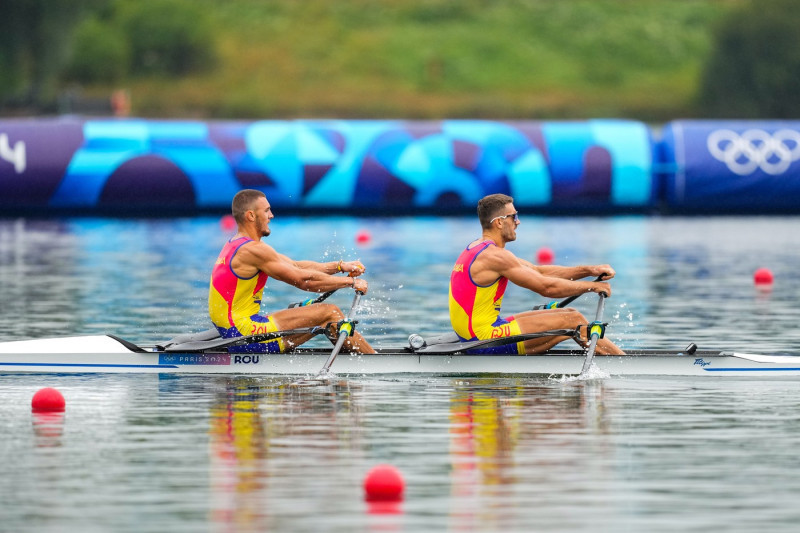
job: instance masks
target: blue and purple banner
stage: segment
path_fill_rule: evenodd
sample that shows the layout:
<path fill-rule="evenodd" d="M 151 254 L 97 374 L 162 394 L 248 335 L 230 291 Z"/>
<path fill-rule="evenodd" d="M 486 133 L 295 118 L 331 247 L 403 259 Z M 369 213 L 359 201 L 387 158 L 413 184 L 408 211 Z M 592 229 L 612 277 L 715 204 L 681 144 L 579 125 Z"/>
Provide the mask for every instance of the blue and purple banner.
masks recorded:
<path fill-rule="evenodd" d="M 671 166 L 665 181 L 665 201 L 671 208 L 683 210 L 766 213 L 777 212 L 800 212 L 800 121 L 687 121 L 674 121 L 665 127 L 662 144 L 662 158 L 664 163 Z"/>
<path fill-rule="evenodd" d="M 800 122 L 760 121 L 673 121 L 656 134 L 642 122 L 620 120 L 558 122 L 338 120 L 203 121 L 63 118 L 55 119 L 0 120 L 0 214 L 73 212 L 89 214 L 112 213 L 172 215 L 177 212 L 228 211 L 233 194 L 244 187 L 264 190 L 273 206 L 311 212 L 406 213 L 443 210 L 472 212 L 479 197 L 499 192 L 512 195 L 518 208 L 536 212 L 651 212 L 661 208 L 674 212 L 800 212 Z"/>
<path fill-rule="evenodd" d="M 639 122 L 615 120 L 576 122 L 505 122 L 460 120 L 435 122 L 319 120 L 232 122 L 166 121 L 131 119 L 0 120 L 0 212 L 20 209 L 89 212 L 184 210 L 228 210 L 233 195 L 243 187 L 263 190 L 274 206 L 319 212 L 327 209 L 344 210 L 393 211 L 474 208 L 479 197 L 498 192 L 513 195 L 519 208 L 641 209 L 655 205 L 652 175 L 653 145 L 648 128 Z"/>

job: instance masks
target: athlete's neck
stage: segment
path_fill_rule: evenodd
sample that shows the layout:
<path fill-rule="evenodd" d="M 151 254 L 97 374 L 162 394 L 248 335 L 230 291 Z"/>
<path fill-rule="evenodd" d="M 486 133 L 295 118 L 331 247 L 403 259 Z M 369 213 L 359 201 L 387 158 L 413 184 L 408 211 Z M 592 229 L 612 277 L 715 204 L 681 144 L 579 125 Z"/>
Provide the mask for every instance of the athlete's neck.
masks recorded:
<path fill-rule="evenodd" d="M 238 231 L 235 238 L 245 237 L 255 241 L 260 241 L 261 237 L 255 229 L 256 228 L 245 226 L 239 226 Z"/>
<path fill-rule="evenodd" d="M 488 240 L 493 242 L 496 246 L 500 248 L 504 248 L 505 244 L 504 240 L 500 236 L 496 234 L 492 231 L 483 231 L 481 241 L 486 241 Z"/>

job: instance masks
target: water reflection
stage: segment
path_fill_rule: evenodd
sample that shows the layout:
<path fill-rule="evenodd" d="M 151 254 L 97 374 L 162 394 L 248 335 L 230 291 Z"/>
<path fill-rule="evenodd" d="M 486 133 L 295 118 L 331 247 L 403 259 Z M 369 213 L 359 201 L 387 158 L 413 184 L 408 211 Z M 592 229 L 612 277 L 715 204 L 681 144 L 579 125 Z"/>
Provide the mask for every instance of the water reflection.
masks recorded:
<path fill-rule="evenodd" d="M 324 387 L 304 389 L 291 388 L 288 381 L 241 377 L 223 380 L 224 386 L 217 390 L 210 408 L 210 436 L 211 482 L 213 501 L 210 518 L 213 522 L 250 530 L 266 530 L 273 515 L 286 512 L 275 503 L 274 493 L 285 493 L 302 484 L 304 474 L 313 477 L 314 473 L 303 470 L 303 463 L 311 453 L 322 464 L 336 464 L 340 449 L 360 445 L 359 405 L 353 399 L 353 385 L 343 381 Z"/>
<path fill-rule="evenodd" d="M 522 378 L 444 378 L 408 375 L 402 379 L 354 378 L 325 387 L 297 389 L 285 387 L 292 380 L 254 377 L 76 376 L 58 378 L 72 398 L 67 412 L 51 419 L 30 416 L 30 393 L 50 378 L 0 376 L 3 470 L 0 499 L 7 530 L 127 530 L 133 522 L 140 531 L 187 530 L 260 531 L 478 531 L 651 530 L 652 518 L 664 522 L 661 532 L 684 528 L 699 530 L 713 522 L 726 530 L 751 530 L 764 520 L 790 532 L 797 522 L 796 501 L 800 486 L 794 475 L 798 442 L 798 382 L 749 380 L 610 379 L 580 382 Z M 392 463 L 406 479 L 406 499 L 391 509 L 372 507 L 365 502 L 362 484 L 365 474 L 378 463 Z"/>
<path fill-rule="evenodd" d="M 57 447 L 62 446 L 62 439 L 64 428 L 65 412 L 32 412 L 32 424 L 35 437 L 35 445 L 40 448 Z"/>
<path fill-rule="evenodd" d="M 261 503 L 253 495 L 266 488 L 267 476 L 264 461 L 266 454 L 266 434 L 258 408 L 259 390 L 246 381 L 235 381 L 230 383 L 222 393 L 218 394 L 210 408 L 210 481 L 212 494 L 209 519 L 214 523 L 229 525 L 231 530 L 266 530 Z"/>
<path fill-rule="evenodd" d="M 396 518 L 373 518 L 375 529 L 395 528 L 404 523 L 406 509 L 419 512 L 434 497 L 441 502 L 444 487 L 449 501 L 446 528 L 455 531 L 475 531 L 516 525 L 529 511 L 519 509 L 520 489 L 564 493 L 574 489 L 574 482 L 560 478 L 563 472 L 581 468 L 583 457 L 605 452 L 586 445 L 607 431 L 604 406 L 608 393 L 600 381 L 562 384 L 516 379 L 452 379 L 421 383 L 343 381 L 324 387 L 300 389 L 286 386 L 289 381 L 242 377 L 217 380 L 210 408 L 209 431 L 211 506 L 208 519 L 228 529 L 273 529 L 314 509 L 346 510 L 363 516 L 395 514 Z M 364 473 L 377 462 L 399 462 L 407 480 L 406 502 L 375 506 L 364 502 L 360 479 L 354 473 Z M 402 409 L 397 400 L 414 394 L 416 405 L 424 405 L 424 411 Z M 436 443 L 442 427 L 448 439 L 443 450 Z M 435 464 L 444 456 L 448 467 L 441 471 Z M 575 439 L 575 435 L 594 435 L 593 440 Z M 297 508 L 294 512 L 283 505 L 291 500 Z M 405 436 L 410 432 L 415 436 L 410 442 Z"/>
<path fill-rule="evenodd" d="M 519 487 L 545 492 L 558 492 L 564 489 L 565 480 L 561 477 L 564 471 L 578 471 L 581 467 L 581 458 L 587 451 L 582 440 L 574 437 L 581 434 L 599 436 L 608 430 L 603 407 L 607 393 L 601 382 L 576 382 L 557 386 L 550 382 L 531 385 L 530 380 L 503 380 L 503 386 L 497 386 L 497 380 L 470 380 L 467 384 L 461 383 L 452 393 L 450 419 L 453 510 L 450 516 L 452 529 L 457 531 L 496 530 L 514 527 L 528 511 L 520 511 Z M 533 498 L 526 503 L 527 509 L 537 509 L 541 498 Z"/>

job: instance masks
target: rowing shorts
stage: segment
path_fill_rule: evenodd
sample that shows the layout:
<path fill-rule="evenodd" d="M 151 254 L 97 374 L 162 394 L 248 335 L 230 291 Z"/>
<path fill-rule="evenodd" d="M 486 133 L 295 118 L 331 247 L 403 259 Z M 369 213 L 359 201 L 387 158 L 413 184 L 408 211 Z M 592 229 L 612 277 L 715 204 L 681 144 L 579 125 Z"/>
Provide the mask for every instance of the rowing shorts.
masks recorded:
<path fill-rule="evenodd" d="M 223 338 L 232 338 L 272 332 L 280 330 L 277 324 L 271 316 L 253 315 L 248 318 L 241 318 L 236 320 L 236 326 L 229 328 L 217 328 Z M 254 343 L 228 347 L 229 353 L 282 353 L 287 350 L 282 337 L 277 339 L 259 343 Z"/>
<path fill-rule="evenodd" d="M 478 329 L 476 332 L 476 339 L 471 340 L 499 338 L 522 334 L 521 330 L 517 322 L 513 316 L 505 318 L 498 317 L 496 321 L 490 326 Z M 525 354 L 524 342 L 518 342 L 509 344 L 484 348 L 477 348 L 469 351 L 466 353 L 477 354 Z"/>

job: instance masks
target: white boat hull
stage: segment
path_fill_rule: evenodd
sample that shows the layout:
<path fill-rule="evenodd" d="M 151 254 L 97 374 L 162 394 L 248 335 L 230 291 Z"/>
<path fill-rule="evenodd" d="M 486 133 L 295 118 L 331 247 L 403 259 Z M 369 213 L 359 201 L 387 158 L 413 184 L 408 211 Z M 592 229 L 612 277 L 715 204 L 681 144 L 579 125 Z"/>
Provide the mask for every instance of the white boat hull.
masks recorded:
<path fill-rule="evenodd" d="M 305 350 L 290 354 L 251 354 L 163 352 L 152 349 L 138 352 L 111 336 L 86 336 L 0 343 L 0 373 L 166 373 L 213 374 L 316 375 L 326 362 L 330 352 L 325 350 Z M 375 355 L 361 355 L 339 354 L 332 368 L 336 375 L 411 374 L 462 375 L 511 374 L 558 376 L 579 374 L 585 357 L 578 351 L 555 351 L 546 355 L 423 355 L 401 350 L 385 351 Z M 644 375 L 726 377 L 771 377 L 800 376 L 800 357 L 784 355 L 773 356 L 727 352 L 706 351 L 688 355 L 665 351 L 640 351 L 624 356 L 599 356 L 594 359 L 597 375 L 626 376 Z"/>

